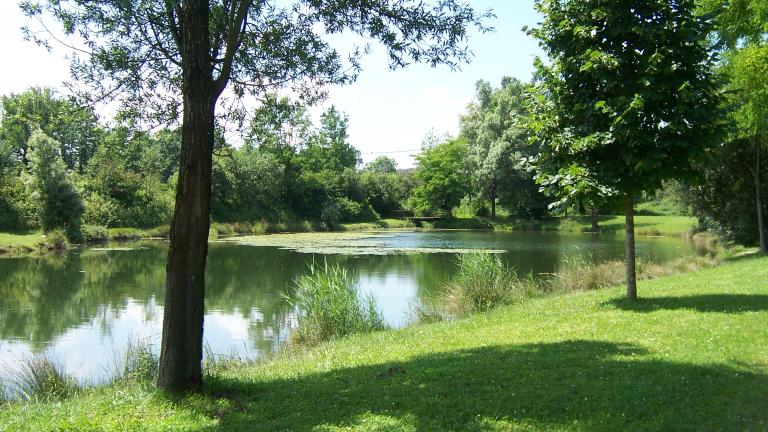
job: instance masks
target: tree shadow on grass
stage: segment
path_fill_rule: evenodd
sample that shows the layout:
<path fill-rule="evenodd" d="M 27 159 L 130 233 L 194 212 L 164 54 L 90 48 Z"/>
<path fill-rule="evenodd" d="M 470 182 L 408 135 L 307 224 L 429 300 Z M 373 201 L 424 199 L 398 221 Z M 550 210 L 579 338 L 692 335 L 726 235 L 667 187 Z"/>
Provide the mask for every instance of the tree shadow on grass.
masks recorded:
<path fill-rule="evenodd" d="M 213 377 L 207 381 L 207 404 L 225 403 L 228 408 L 208 411 L 221 420 L 211 430 L 320 430 L 365 426 L 373 430 L 486 430 L 514 428 L 600 430 L 762 430 L 768 427 L 768 378 L 765 374 L 744 372 L 727 366 L 702 366 L 651 359 L 643 347 L 596 341 L 577 340 L 564 342 L 511 346 L 493 346 L 448 352 L 413 358 L 407 362 L 338 369 L 312 375 L 253 382 Z"/>
<path fill-rule="evenodd" d="M 630 302 L 623 298 L 619 298 L 606 302 L 619 309 L 640 312 L 653 312 L 659 310 L 694 310 L 700 312 L 716 312 L 733 314 L 751 312 L 768 311 L 768 295 L 750 294 L 706 294 L 704 295 L 697 295 L 674 297 L 639 298 L 635 301 Z"/>

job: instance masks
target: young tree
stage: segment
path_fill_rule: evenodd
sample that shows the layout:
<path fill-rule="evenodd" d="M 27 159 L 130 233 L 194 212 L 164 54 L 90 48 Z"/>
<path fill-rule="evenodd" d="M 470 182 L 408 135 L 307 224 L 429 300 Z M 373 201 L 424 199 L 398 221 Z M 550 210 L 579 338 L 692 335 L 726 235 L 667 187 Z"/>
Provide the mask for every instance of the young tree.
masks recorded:
<path fill-rule="evenodd" d="M 65 166 L 59 154 L 61 144 L 38 129 L 32 133 L 28 143 L 29 153 L 29 167 L 32 173 L 27 180 L 27 192 L 32 198 L 40 224 L 44 231 L 48 231 L 58 228 L 64 228 L 70 241 L 82 243 L 81 220 L 85 207 L 78 191 L 68 177 Z"/>
<path fill-rule="evenodd" d="M 273 0 L 170 0 L 158 2 L 139 0 L 46 0 L 43 4 L 24 1 L 20 6 L 30 16 L 39 17 L 46 12 L 62 23 L 66 34 L 80 37 L 88 52 L 76 56 L 71 68 L 76 79 L 88 84 L 90 92 L 80 94 L 90 99 L 119 98 L 122 104 L 122 115 L 149 118 L 160 121 L 174 120 L 182 112 L 182 138 L 175 213 L 171 224 L 163 330 L 158 387 L 171 391 L 199 388 L 202 383 L 201 369 L 204 301 L 204 280 L 211 196 L 211 176 L 217 104 L 224 90 L 230 91 L 219 107 L 224 111 L 233 106 L 230 102 L 248 95 L 259 96 L 276 87 L 290 86 L 311 100 L 320 85 L 352 82 L 359 68 L 358 56 L 351 57 L 352 69 L 345 69 L 337 52 L 322 40 L 318 27 L 331 34 L 348 30 L 381 42 L 387 51 L 392 68 L 402 67 L 411 60 L 453 66 L 469 59 L 470 53 L 464 44 L 469 24 L 485 30 L 479 21 L 490 14 L 479 15 L 459 0 L 443 0 L 432 9 L 422 3 L 403 0 L 338 1 L 332 0 L 298 0 L 289 8 L 281 8 Z M 26 36 L 46 45 L 29 31 Z"/>
<path fill-rule="evenodd" d="M 415 157 L 419 168 L 414 175 L 421 184 L 414 189 L 411 204 L 415 210 L 416 214 L 433 214 L 441 211 L 452 218 L 452 208 L 460 204 L 461 200 L 468 192 L 468 182 L 462 170 L 462 166 L 468 150 L 465 139 L 448 139 L 442 143 L 436 144 L 428 140 L 423 144 L 421 153 Z"/>
<path fill-rule="evenodd" d="M 593 188 L 615 191 L 608 201 L 616 205 L 623 201 L 626 217 L 627 299 L 633 300 L 637 298 L 635 277 L 633 197 L 642 191 L 659 189 L 666 178 L 689 180 L 699 177 L 694 164 L 704 159 L 706 149 L 716 144 L 722 136 L 720 117 L 720 87 L 711 71 L 714 60 L 707 44 L 709 17 L 694 16 L 694 0 L 538 0 L 535 7 L 546 17 L 539 27 L 527 31 L 536 38 L 551 60 L 551 66 L 536 59 L 537 79 L 531 90 L 533 94 L 528 122 L 533 131 L 532 141 L 542 146 L 542 154 L 534 160 L 539 182 L 544 186 L 563 191 L 576 191 Z"/>

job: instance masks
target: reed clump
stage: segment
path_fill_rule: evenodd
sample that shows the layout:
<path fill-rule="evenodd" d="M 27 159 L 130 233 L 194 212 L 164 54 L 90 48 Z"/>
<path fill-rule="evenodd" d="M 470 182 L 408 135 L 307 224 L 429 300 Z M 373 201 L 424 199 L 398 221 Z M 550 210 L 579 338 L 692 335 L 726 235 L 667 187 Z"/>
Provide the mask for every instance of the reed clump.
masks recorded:
<path fill-rule="evenodd" d="M 71 376 L 65 373 L 63 367 L 44 354 L 32 354 L 21 357 L 14 368 L 3 391 L 4 397 L 9 400 L 13 399 L 36 400 L 60 400 L 75 394 L 79 388 L 77 381 Z"/>
<path fill-rule="evenodd" d="M 438 300 L 443 306 L 444 312 L 451 316 L 461 316 L 484 312 L 499 306 L 508 305 L 521 301 L 537 292 L 534 280 L 519 278 L 514 269 L 503 264 L 497 254 L 481 251 L 471 253 L 457 255 L 459 269 L 456 275 L 447 285 L 445 291 Z"/>
<path fill-rule="evenodd" d="M 595 263 L 591 258 L 587 259 L 579 257 L 564 260 L 559 269 L 549 278 L 542 280 L 542 288 L 547 291 L 558 292 L 585 291 L 626 284 L 626 262 L 622 260 L 615 260 L 599 263 Z M 680 257 L 674 260 L 662 263 L 655 263 L 638 259 L 636 265 L 636 279 L 641 280 L 647 280 L 676 275 L 716 267 L 722 262 L 722 257 L 709 255 L 704 256 L 694 255 Z"/>
<path fill-rule="evenodd" d="M 358 289 L 359 285 L 348 270 L 337 265 L 311 263 L 309 267 L 309 272 L 296 280 L 297 290 L 289 299 L 299 310 L 298 327 L 290 336 L 293 343 L 312 345 L 324 341 L 356 333 L 364 333 L 387 329 L 387 324 L 375 297 L 371 294 L 362 295 Z"/>
<path fill-rule="evenodd" d="M 154 383 L 157 377 L 159 369 L 159 356 L 153 346 L 149 338 L 143 339 L 129 339 L 124 356 L 124 363 L 121 373 L 115 375 L 121 380 L 132 381 L 142 383 Z"/>
<path fill-rule="evenodd" d="M 409 324 L 426 324 L 483 312 L 502 306 L 524 301 L 532 297 L 549 293 L 595 290 L 620 285 L 626 283 L 626 263 L 620 260 L 597 263 L 590 257 L 566 258 L 555 273 L 536 279 L 531 274 L 526 278 L 520 278 L 513 269 L 505 266 L 497 255 L 481 251 L 458 255 L 459 271 L 444 288 L 444 292 L 429 301 L 410 304 Z M 702 256 L 683 256 L 671 261 L 660 263 L 638 260 L 636 264 L 637 280 L 646 280 L 681 274 L 716 267 L 723 261 L 720 256 L 710 255 Z"/>

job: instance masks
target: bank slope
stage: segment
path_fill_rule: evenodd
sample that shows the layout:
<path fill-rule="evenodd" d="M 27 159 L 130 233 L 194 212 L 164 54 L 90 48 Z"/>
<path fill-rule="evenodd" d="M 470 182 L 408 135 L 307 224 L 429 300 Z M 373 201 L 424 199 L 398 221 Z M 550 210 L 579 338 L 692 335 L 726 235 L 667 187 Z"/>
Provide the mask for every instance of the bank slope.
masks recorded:
<path fill-rule="evenodd" d="M 209 378 L 205 395 L 177 399 L 133 386 L 94 390 L 58 403 L 13 404 L 0 412 L 0 423 L 11 429 L 53 430 L 71 428 L 77 430 L 388 430 L 407 431 L 442 430 L 721 430 L 765 430 L 768 426 L 768 293 L 768 258 L 747 257 L 711 270 L 639 283 L 639 302 L 626 304 L 621 287 L 594 292 L 545 297 L 461 321 L 409 328 L 342 340 L 259 364 L 235 367 Z"/>

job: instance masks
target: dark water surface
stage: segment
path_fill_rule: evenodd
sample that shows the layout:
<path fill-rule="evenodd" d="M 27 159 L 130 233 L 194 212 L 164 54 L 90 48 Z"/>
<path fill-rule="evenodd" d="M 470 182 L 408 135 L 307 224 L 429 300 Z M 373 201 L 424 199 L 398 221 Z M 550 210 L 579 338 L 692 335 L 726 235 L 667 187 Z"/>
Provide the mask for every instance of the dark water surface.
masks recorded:
<path fill-rule="evenodd" d="M 0 258 L 0 371 L 7 369 L 22 356 L 31 352 L 44 352 L 66 366 L 67 371 L 85 380 L 97 381 L 110 375 L 129 340 L 146 339 L 159 346 L 162 321 L 167 243 L 147 241 L 107 246 L 122 249 L 86 248 L 38 258 Z M 297 313 L 280 293 L 290 293 L 297 275 L 307 272 L 308 262 L 325 260 L 347 266 L 358 276 L 361 290 L 373 292 L 377 297 L 391 326 L 401 326 L 405 322 L 408 303 L 437 292 L 456 270 L 456 256 L 450 253 L 425 253 L 405 255 L 338 255 L 304 254 L 272 247 L 257 247 L 215 242 L 210 244 L 206 274 L 206 308 L 204 337 L 212 352 L 256 357 L 288 340 Z M 565 257 L 591 257 L 595 260 L 623 259 L 625 248 L 623 235 L 532 232 L 487 232 L 425 231 L 419 232 L 387 232 L 391 242 L 403 247 L 433 248 L 494 249 L 507 250 L 501 257 L 520 274 L 552 272 Z M 707 252 L 692 243 L 676 238 L 637 237 L 637 257 L 658 262 L 673 259 L 681 255 Z"/>

